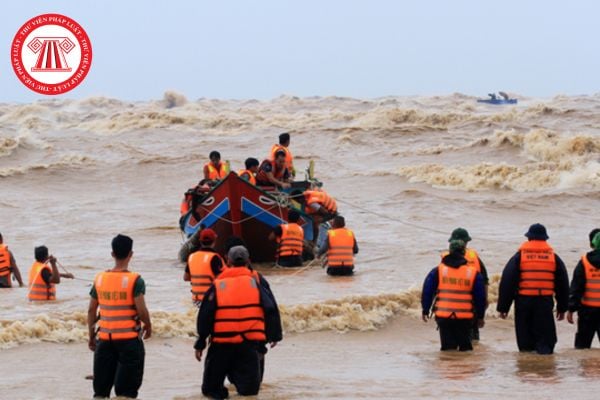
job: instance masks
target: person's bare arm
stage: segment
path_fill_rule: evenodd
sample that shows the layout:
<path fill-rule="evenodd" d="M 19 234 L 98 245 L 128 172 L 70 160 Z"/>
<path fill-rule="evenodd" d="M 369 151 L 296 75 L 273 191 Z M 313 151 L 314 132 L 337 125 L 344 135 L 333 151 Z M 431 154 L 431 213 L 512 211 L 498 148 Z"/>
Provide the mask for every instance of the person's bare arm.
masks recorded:
<path fill-rule="evenodd" d="M 276 178 L 275 177 L 272 172 L 266 172 L 267 179 L 272 183 L 277 186 L 281 186 L 283 188 L 288 188 L 292 186 L 288 183 L 284 181 L 281 181 Z"/>
<path fill-rule="evenodd" d="M 51 255 L 48 260 L 49 260 L 52 269 L 52 273 L 51 277 L 50 282 L 55 284 L 59 284 L 60 282 L 61 275 L 58 270 L 56 262 L 58 260 L 53 256 Z"/>
<path fill-rule="evenodd" d="M 187 282 L 191 281 L 191 274 L 186 270 L 183 275 L 183 280 Z"/>
<path fill-rule="evenodd" d="M 89 302 L 87 318 L 88 330 L 88 348 L 92 351 L 94 351 L 96 347 L 96 342 L 95 338 L 96 334 L 96 330 L 95 326 L 97 321 L 97 310 L 99 305 L 98 300 L 92 297 Z"/>
<path fill-rule="evenodd" d="M 137 312 L 138 317 L 143 324 L 142 329 L 143 334 L 143 338 L 146 339 L 150 338 L 152 334 L 152 329 L 150 317 L 149 312 L 146 306 L 144 295 L 141 294 L 134 298 L 135 305 Z"/>
<path fill-rule="evenodd" d="M 10 260 L 12 272 L 17 280 L 19 284 L 20 287 L 23 287 L 24 285 L 20 271 L 18 267 L 15 259 L 12 253 L 12 252 L 9 251 L 10 256 Z"/>

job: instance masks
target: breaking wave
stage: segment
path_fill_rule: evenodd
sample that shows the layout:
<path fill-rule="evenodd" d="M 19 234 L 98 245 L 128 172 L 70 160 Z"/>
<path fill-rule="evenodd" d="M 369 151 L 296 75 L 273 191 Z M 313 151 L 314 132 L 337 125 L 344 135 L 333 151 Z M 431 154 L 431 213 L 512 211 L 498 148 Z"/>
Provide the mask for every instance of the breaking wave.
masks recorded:
<path fill-rule="evenodd" d="M 398 170 L 399 175 L 409 178 L 410 182 L 422 182 L 438 187 L 470 191 L 496 189 L 505 189 L 519 191 L 533 191 L 547 189 L 567 189 L 575 187 L 600 188 L 600 164 L 597 160 L 600 153 L 600 138 L 589 135 L 563 135 L 544 129 L 538 129 L 525 133 L 513 131 L 497 131 L 491 136 L 478 139 L 463 146 L 450 145 L 421 149 L 417 154 L 439 154 L 444 152 L 468 149 L 475 147 L 487 146 L 493 148 L 508 146 L 519 151 L 513 163 L 504 162 L 500 163 L 482 162 L 478 164 L 451 166 L 434 163 L 403 167 Z M 519 156 L 525 158 L 524 162 L 518 160 Z"/>
<path fill-rule="evenodd" d="M 87 156 L 74 154 L 76 155 L 66 155 L 61 157 L 58 161 L 47 163 L 41 163 L 20 167 L 11 167 L 0 169 L 0 178 L 3 178 L 15 175 L 25 174 L 32 171 L 49 170 L 55 170 L 65 168 L 70 168 L 95 164 L 95 161 L 91 158 Z"/>

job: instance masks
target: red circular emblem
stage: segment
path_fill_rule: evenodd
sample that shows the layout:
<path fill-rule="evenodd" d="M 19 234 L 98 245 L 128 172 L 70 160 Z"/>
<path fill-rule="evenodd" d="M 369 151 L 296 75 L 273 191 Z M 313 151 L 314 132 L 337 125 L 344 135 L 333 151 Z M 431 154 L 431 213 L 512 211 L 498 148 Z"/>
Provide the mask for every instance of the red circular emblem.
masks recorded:
<path fill-rule="evenodd" d="M 38 93 L 48 95 L 55 95 L 65 93 L 77 87 L 84 79 L 90 70 L 92 58 L 92 49 L 90 40 L 86 32 L 77 22 L 70 18 L 59 14 L 42 14 L 27 21 L 18 31 L 13 40 L 11 48 L 11 62 L 15 73 L 21 82 L 30 89 Z"/>

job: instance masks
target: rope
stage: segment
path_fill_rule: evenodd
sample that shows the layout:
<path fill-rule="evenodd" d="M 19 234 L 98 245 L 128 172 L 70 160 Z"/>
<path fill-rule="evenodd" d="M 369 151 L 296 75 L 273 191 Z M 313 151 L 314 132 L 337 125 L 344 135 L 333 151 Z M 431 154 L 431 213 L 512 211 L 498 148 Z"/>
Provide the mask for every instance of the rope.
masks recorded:
<path fill-rule="evenodd" d="M 440 234 L 447 235 L 448 233 L 444 231 L 438 229 L 427 227 L 398 218 L 388 216 L 371 210 L 341 199 L 337 199 L 338 202 L 345 204 L 349 206 L 360 210 L 367 213 L 377 216 L 381 218 L 397 222 L 407 226 Z M 482 237 L 478 237 L 478 240 L 493 242 L 514 244 L 514 241 Z"/>
<path fill-rule="evenodd" d="M 94 282 L 94 280 L 92 279 L 78 278 L 76 277 L 61 264 L 60 262 L 56 261 L 57 265 L 67 273 L 71 274 L 74 277 L 71 279 L 77 280 L 89 282 Z"/>

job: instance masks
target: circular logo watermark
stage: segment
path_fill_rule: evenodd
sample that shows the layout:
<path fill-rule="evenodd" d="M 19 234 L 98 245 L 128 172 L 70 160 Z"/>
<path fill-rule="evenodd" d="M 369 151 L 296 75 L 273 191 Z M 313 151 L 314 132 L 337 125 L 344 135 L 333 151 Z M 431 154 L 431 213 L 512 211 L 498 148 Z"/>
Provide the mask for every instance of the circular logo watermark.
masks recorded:
<path fill-rule="evenodd" d="M 38 93 L 48 95 L 55 95 L 65 93 L 77 87 L 84 79 L 90 70 L 92 58 L 92 49 L 90 40 L 86 32 L 77 22 L 70 18 L 59 14 L 42 14 L 27 21 L 18 31 L 13 40 L 11 48 L 11 62 L 15 73 L 21 82 L 30 89 Z"/>

